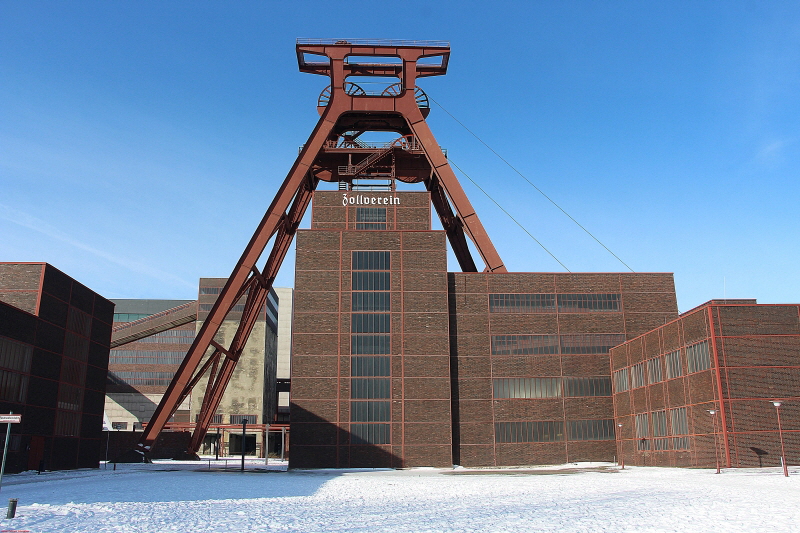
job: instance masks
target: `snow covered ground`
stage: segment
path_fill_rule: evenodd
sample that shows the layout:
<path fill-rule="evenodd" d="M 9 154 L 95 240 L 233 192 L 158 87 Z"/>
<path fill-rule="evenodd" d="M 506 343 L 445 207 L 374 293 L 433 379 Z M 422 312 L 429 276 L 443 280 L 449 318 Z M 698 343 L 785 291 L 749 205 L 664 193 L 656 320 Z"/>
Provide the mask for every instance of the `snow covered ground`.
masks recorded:
<path fill-rule="evenodd" d="M 197 463 L 161 462 L 150 465 L 119 465 L 118 470 L 107 469 L 4 476 L 0 499 L 19 498 L 17 518 L 0 520 L 0 532 L 184 532 L 188 533 L 292 531 L 303 532 L 673 532 L 800 532 L 800 469 L 791 467 L 789 479 L 777 468 L 729 470 L 718 476 L 711 470 L 628 467 L 622 471 L 611 465 L 585 464 L 523 470 L 413 469 L 409 470 L 285 471 L 285 464 L 275 463 L 267 467 L 261 462 L 249 462 L 245 473 L 237 472 L 238 463 L 230 461 L 226 472 L 222 463 Z"/>

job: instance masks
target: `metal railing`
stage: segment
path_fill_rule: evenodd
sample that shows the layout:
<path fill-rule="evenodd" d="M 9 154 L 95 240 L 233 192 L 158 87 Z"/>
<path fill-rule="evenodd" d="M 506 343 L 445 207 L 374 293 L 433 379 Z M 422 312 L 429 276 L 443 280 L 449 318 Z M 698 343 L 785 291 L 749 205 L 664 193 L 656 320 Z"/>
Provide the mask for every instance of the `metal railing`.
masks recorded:
<path fill-rule="evenodd" d="M 381 39 L 347 38 L 336 39 L 334 38 L 324 39 L 314 38 L 297 38 L 296 45 L 345 45 L 368 46 L 408 47 L 443 48 L 450 48 L 450 41 L 424 40 Z"/>

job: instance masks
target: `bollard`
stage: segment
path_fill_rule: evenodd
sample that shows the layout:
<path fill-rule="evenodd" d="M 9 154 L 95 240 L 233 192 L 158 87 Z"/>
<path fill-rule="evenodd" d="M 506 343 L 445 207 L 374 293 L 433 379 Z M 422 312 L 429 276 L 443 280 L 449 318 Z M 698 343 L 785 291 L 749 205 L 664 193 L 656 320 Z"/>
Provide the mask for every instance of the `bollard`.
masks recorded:
<path fill-rule="evenodd" d="M 18 500 L 17 498 L 11 498 L 9 500 L 6 519 L 10 519 L 15 518 L 15 516 Z"/>

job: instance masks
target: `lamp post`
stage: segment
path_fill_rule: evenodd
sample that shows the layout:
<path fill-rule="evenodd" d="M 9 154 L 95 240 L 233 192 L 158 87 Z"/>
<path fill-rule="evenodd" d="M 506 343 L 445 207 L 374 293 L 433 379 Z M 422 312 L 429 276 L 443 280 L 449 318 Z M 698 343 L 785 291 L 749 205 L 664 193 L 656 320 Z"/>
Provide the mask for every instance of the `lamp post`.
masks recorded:
<path fill-rule="evenodd" d="M 717 411 L 713 409 L 707 411 L 712 417 L 714 437 L 716 468 L 716 475 L 721 473 L 720 469 L 719 452 L 717 432 L 717 416 L 716 418 Z"/>
<path fill-rule="evenodd" d="M 782 401 L 772 401 L 771 403 L 775 406 L 776 410 L 778 425 L 780 444 L 781 442 L 781 460 L 785 477 L 788 477 L 788 468 L 786 460 L 783 435 L 782 434 L 782 430 L 780 414 L 780 408 L 782 405 Z"/>
<path fill-rule="evenodd" d="M 622 423 L 617 423 L 618 430 L 617 434 L 619 445 L 619 453 L 621 469 L 624 469 L 623 444 L 621 433 L 623 425 Z"/>

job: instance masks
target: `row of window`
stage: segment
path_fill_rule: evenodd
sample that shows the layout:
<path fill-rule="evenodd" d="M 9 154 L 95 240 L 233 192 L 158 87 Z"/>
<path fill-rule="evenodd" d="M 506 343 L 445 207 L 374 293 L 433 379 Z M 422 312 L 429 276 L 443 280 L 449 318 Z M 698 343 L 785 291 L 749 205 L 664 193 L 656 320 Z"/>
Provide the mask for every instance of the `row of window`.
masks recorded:
<path fill-rule="evenodd" d="M 151 316 L 151 313 L 114 313 L 113 318 L 113 322 L 131 322 L 139 320 L 146 317 Z"/>
<path fill-rule="evenodd" d="M 134 371 L 118 371 L 114 372 L 108 371 L 108 383 L 114 385 L 128 385 L 151 386 L 168 386 L 174 376 L 174 372 L 156 372 Z"/>
<path fill-rule="evenodd" d="M 128 350 L 111 350 L 108 364 L 140 364 L 147 365 L 152 364 L 179 365 L 185 357 L 186 351 L 150 351 Z"/>
<path fill-rule="evenodd" d="M 565 440 L 564 421 L 532 421 L 530 422 L 495 422 L 495 442 L 500 443 L 560 442 Z M 600 420 L 579 420 L 567 421 L 566 427 L 567 431 L 566 440 L 573 441 L 602 440 L 613 440 L 615 436 L 614 419 L 602 419 Z"/>
<path fill-rule="evenodd" d="M 194 330 L 184 329 L 173 329 L 154 334 L 139 340 L 136 342 L 145 343 L 172 344 L 191 344 L 194 340 L 196 334 Z"/>
<path fill-rule="evenodd" d="M 656 411 L 649 413 L 643 413 L 635 415 L 635 426 L 637 441 L 637 448 L 642 451 L 654 450 L 659 451 L 689 449 L 688 426 L 687 412 L 685 407 Z M 669 418 L 670 425 L 666 424 Z"/>
<path fill-rule="evenodd" d="M 493 313 L 545 313 L 558 311 L 563 313 L 582 312 L 610 312 L 621 311 L 621 294 L 560 294 L 545 293 L 541 294 L 489 294 L 489 311 Z"/>
<path fill-rule="evenodd" d="M 570 335 L 492 335 L 491 340 L 491 347 L 492 355 L 526 355 L 549 354 L 606 354 L 612 348 L 626 341 L 625 334 L 572 334 Z"/>
<path fill-rule="evenodd" d="M 615 391 L 621 392 L 679 377 L 684 375 L 680 349 L 666 354 L 653 358 L 619 370 L 613 373 Z M 711 359 L 707 340 L 687 347 L 686 346 L 687 369 L 690 374 L 711 368 Z"/>
<path fill-rule="evenodd" d="M 609 377 L 541 377 L 537 378 L 502 378 L 493 380 L 493 397 L 497 399 L 528 399 L 574 397 L 611 396 L 611 381 Z"/>

